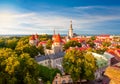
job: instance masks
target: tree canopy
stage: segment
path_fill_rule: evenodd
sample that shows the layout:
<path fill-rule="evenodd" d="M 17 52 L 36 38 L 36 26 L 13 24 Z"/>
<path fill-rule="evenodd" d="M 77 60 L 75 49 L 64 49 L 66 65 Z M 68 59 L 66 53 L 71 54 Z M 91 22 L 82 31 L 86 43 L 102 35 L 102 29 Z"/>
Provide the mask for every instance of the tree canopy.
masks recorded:
<path fill-rule="evenodd" d="M 44 49 L 45 48 L 41 45 L 37 47 L 38 51 L 41 55 L 44 55 L 45 54 Z"/>
<path fill-rule="evenodd" d="M 111 44 L 111 42 L 102 42 L 102 45 L 105 47 L 109 47 Z"/>
<path fill-rule="evenodd" d="M 38 52 L 39 52 L 36 46 L 29 45 L 29 42 L 27 37 L 23 37 L 25 38 L 21 38 L 18 42 L 15 49 L 18 55 L 22 54 L 23 53 L 27 53 L 32 57 L 34 58 L 37 54 L 38 56 Z"/>
<path fill-rule="evenodd" d="M 1 38 L 0 39 L 0 48 L 6 47 L 5 46 L 5 39 Z"/>
<path fill-rule="evenodd" d="M 60 69 L 59 71 L 56 67 L 56 69 L 45 67 L 47 66 L 39 65 L 39 73 L 40 71 L 39 75 L 40 77 L 43 81 L 45 84 L 48 80 L 49 81 L 52 83 L 49 84 L 53 83 L 52 82 L 57 73 L 60 73 L 61 75 Z"/>
<path fill-rule="evenodd" d="M 19 56 L 11 49 L 7 48 L 2 48 L 4 49 L 0 49 L 0 84 L 38 84 L 38 77 L 39 77 L 38 75 L 39 73 L 37 69 L 38 65 L 36 61 L 32 58 L 29 55 L 29 54 L 24 53 Z"/>
<path fill-rule="evenodd" d="M 52 45 L 52 40 L 49 39 L 46 44 L 46 49 L 51 49 Z"/>
<path fill-rule="evenodd" d="M 14 50 L 17 44 L 18 40 L 19 39 L 13 38 L 11 39 L 6 40 L 6 47 L 9 48 L 13 49 Z"/>
<path fill-rule="evenodd" d="M 95 44 L 93 40 L 89 40 L 88 39 L 87 44 L 89 44 L 90 47 L 93 48 L 95 47 Z"/>
<path fill-rule="evenodd" d="M 80 47 L 81 47 L 81 43 L 78 42 L 73 40 L 68 41 L 65 45 L 64 43 L 63 50 L 66 50 L 70 47 L 77 47 L 75 46 Z"/>
<path fill-rule="evenodd" d="M 65 55 L 63 59 L 63 65 L 62 63 L 65 72 L 71 75 L 72 79 L 75 81 L 84 79 L 88 79 L 89 80 L 94 79 L 94 73 L 97 67 L 96 65 L 96 61 L 92 54 L 88 52 L 84 51 L 80 51 L 80 50 L 73 49 L 73 50 L 68 51 Z"/>

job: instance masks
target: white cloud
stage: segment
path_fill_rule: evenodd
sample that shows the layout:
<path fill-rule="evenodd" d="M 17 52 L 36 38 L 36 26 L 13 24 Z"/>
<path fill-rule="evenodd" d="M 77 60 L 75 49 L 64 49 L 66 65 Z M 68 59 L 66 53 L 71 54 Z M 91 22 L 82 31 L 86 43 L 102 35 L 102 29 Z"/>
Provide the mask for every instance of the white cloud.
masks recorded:
<path fill-rule="evenodd" d="M 55 27 L 55 30 L 56 28 L 58 32 L 63 33 L 61 32 L 66 32 L 67 34 L 67 31 L 69 28 L 71 18 L 67 18 L 70 16 L 69 15 L 68 13 L 68 17 L 65 16 L 57 13 L 55 12 L 49 14 L 48 12 L 44 12 L 42 13 L 38 12 L 22 13 L 14 13 L 10 12 L 8 13 L 0 12 L 0 30 L 1 34 L 25 34 L 42 33 L 51 33 Z M 74 16 L 75 15 L 74 10 L 77 8 L 78 12 L 79 11 L 82 9 L 90 9 L 88 8 L 92 9 L 96 7 L 98 8 L 102 8 L 102 6 L 85 6 L 87 7 L 74 7 L 73 10 L 71 10 L 72 15 L 73 13 L 74 18 L 72 18 L 73 23 L 73 27 L 74 29 L 78 29 L 81 28 L 79 29 L 91 28 L 99 24 L 99 23 L 103 23 L 109 21 L 119 20 L 120 22 L 120 15 L 113 15 L 109 14 L 107 15 L 103 15 L 95 14 L 97 15 L 87 14 L 84 13 L 80 16 Z M 103 8 L 105 8 L 104 6 Z"/>
<path fill-rule="evenodd" d="M 11 33 L 17 34 L 21 34 L 39 32 L 44 31 L 44 28 L 46 32 L 46 30 L 50 30 L 53 31 L 50 29 L 59 28 L 64 28 L 66 27 L 66 23 L 67 21 L 69 26 L 69 21 L 70 21 L 69 19 L 61 16 L 57 16 L 43 15 L 36 13 L 24 13 L 20 14 L 10 13 L 0 13 L 0 31 L 2 31 L 1 34 L 13 34 Z"/>

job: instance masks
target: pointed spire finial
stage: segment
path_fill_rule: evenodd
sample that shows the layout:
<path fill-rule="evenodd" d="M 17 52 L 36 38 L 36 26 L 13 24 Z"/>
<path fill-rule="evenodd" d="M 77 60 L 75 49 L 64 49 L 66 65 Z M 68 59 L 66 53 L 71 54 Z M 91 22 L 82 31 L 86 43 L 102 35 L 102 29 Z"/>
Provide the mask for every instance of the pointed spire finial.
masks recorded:
<path fill-rule="evenodd" d="M 72 19 L 70 22 L 70 28 L 72 31 Z"/>

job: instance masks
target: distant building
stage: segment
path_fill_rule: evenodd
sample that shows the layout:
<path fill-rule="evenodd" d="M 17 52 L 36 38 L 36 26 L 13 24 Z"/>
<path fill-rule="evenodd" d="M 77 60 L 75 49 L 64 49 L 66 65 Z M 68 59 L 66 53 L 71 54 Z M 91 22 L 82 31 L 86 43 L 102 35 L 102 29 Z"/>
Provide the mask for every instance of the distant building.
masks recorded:
<path fill-rule="evenodd" d="M 61 76 L 62 75 L 58 74 L 54 77 L 53 83 L 52 81 L 52 84 L 73 84 L 73 83 L 72 79 L 70 75 L 67 75 L 65 74 Z"/>
<path fill-rule="evenodd" d="M 36 35 L 33 35 L 29 37 L 29 44 L 32 45 L 37 46 L 39 41 L 39 37 L 36 33 Z"/>
<path fill-rule="evenodd" d="M 96 36 L 96 40 L 102 41 L 111 42 L 113 40 L 113 36 L 111 36 L 107 34 L 104 34 Z"/>
<path fill-rule="evenodd" d="M 72 20 L 70 26 L 68 33 L 68 37 L 70 38 L 73 38 L 73 31 L 72 24 Z"/>
<path fill-rule="evenodd" d="M 53 43 L 52 44 L 52 48 L 50 49 L 45 49 L 45 54 L 47 55 L 51 54 L 55 54 L 63 51 L 62 45 L 63 47 L 63 42 L 61 38 L 60 34 L 55 34 L 55 32 L 52 38 Z"/>
<path fill-rule="evenodd" d="M 52 49 L 54 52 L 55 53 L 62 52 L 63 51 L 62 46 L 62 40 L 60 34 L 58 34 L 54 36 L 56 37 L 52 38 L 55 40 L 53 40 Z"/>
<path fill-rule="evenodd" d="M 38 46 L 42 45 L 45 49 L 46 47 L 46 45 L 47 41 L 41 41 L 43 42 L 39 42 L 38 45 Z"/>
<path fill-rule="evenodd" d="M 62 60 L 65 53 L 63 52 L 58 52 L 60 53 L 53 54 L 42 56 L 38 56 L 34 59 L 38 62 L 37 63 L 48 67 L 57 68 L 62 71 L 63 67 L 62 69 Z"/>

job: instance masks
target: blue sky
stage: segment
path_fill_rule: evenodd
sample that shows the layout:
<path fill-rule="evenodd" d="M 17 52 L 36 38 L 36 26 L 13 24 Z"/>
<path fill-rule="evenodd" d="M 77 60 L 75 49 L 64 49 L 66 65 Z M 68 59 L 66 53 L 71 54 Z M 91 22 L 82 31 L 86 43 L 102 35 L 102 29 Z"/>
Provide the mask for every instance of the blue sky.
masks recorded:
<path fill-rule="evenodd" d="M 53 30 L 55 29 L 57 33 L 63 34 L 67 34 L 70 24 L 71 19 L 73 22 L 73 28 L 75 33 L 80 34 L 120 34 L 120 0 L 0 0 L 0 34 L 34 34 L 36 33 L 41 34 L 45 33 L 49 34 L 53 34 Z"/>

